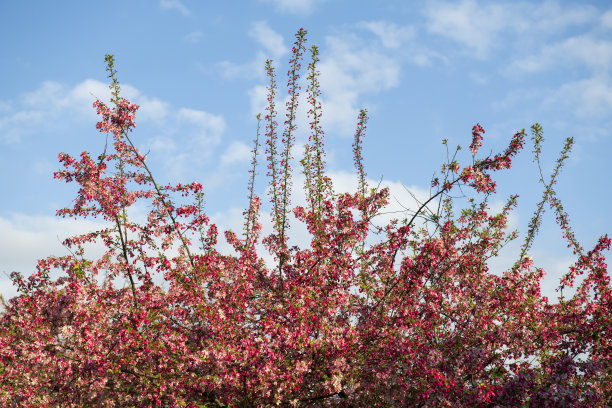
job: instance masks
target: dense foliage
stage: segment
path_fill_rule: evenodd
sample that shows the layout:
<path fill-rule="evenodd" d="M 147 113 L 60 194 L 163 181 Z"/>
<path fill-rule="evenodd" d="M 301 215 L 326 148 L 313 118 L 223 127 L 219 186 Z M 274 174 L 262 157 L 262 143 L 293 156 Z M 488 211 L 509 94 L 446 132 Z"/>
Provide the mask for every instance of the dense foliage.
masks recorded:
<path fill-rule="evenodd" d="M 408 217 L 377 228 L 372 221 L 387 204 L 389 190 L 368 187 L 360 154 L 368 117 L 365 110 L 359 114 L 353 149 L 359 185 L 355 194 L 337 194 L 326 172 L 317 64 L 319 51 L 313 46 L 306 76 L 311 135 L 301 162 L 305 177 L 306 205 L 290 208 L 291 167 L 302 56 L 305 51 L 306 31 L 298 31 L 289 70 L 287 111 L 280 144 L 277 137 L 276 84 L 272 63 L 265 65 L 271 82 L 264 121 L 273 231 L 262 239 L 259 218 L 260 199 L 254 193 L 259 137 L 255 138 L 244 234 L 224 233 L 236 255 L 224 255 L 216 249 L 218 231 L 203 211 L 203 190 L 200 184 L 159 185 L 130 137 L 138 107 L 121 97 L 112 55 L 106 56 L 113 106 L 95 101 L 100 120 L 96 128 L 113 137 L 112 149 L 94 159 L 85 151 L 78 159 L 62 153 L 58 157 L 64 168 L 54 176 L 81 186 L 74 206 L 58 211 L 60 216 L 105 218 L 110 227 L 64 241 L 73 255 L 43 259 L 32 276 L 11 275 L 21 294 L 8 302 L 0 320 L 0 405 L 7 407 L 209 407 L 318 406 L 322 407 L 469 406 L 609 406 L 612 402 L 612 301 L 610 279 L 602 252 L 610 247 L 610 238 L 602 237 L 591 251 L 586 251 L 575 240 L 564 209 L 553 187 L 573 142 L 568 140 L 551 177 L 540 177 L 544 189 L 515 265 L 506 271 L 489 271 L 487 261 L 518 234 L 506 230 L 508 217 L 517 200 L 513 195 L 499 214 L 490 213 L 487 202 L 496 189 L 492 172 L 508 169 L 527 138 L 525 131 L 516 132 L 505 151 L 482 158 L 478 155 L 485 129 L 473 127 L 469 164 L 460 164 L 455 153 L 432 183 L 432 196 Z M 547 204 L 552 208 L 577 261 L 560 281 L 560 288 L 573 287 L 576 277 L 583 276 L 574 296 L 551 302 L 539 292 L 543 271 L 527 256 Z M 308 227 L 312 241 L 306 249 L 289 246 L 289 212 Z M 472 187 L 477 199 L 455 214 L 451 192 Z M 152 209 L 142 225 L 128 217 L 128 208 L 140 200 Z M 102 241 L 107 252 L 97 259 L 87 258 L 83 245 Z M 532 127 L 535 159 L 539 164 L 543 130 L 537 124 Z M 274 265 L 267 265 L 259 254 L 261 245 L 275 257 Z M 165 292 L 152 278 L 160 275 L 169 289 Z M 126 280 L 127 287 L 114 287 L 117 278 Z M 64 271 L 59 279 L 50 278 L 51 271 Z"/>

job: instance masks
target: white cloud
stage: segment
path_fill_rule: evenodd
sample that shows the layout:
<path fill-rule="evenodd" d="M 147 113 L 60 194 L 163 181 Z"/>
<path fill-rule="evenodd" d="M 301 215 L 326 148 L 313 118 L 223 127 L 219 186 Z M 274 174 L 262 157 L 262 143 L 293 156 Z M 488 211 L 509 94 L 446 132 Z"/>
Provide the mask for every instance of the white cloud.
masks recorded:
<path fill-rule="evenodd" d="M 365 47 L 356 37 L 327 37 L 326 42 L 326 47 L 322 53 L 321 60 L 318 66 L 320 73 L 320 81 L 322 92 L 323 117 L 322 122 L 326 130 L 332 128 L 346 135 L 354 133 L 358 111 L 363 107 L 358 105 L 363 103 L 360 99 L 363 94 L 374 94 L 391 88 L 399 84 L 400 65 L 397 59 L 390 57 L 373 46 Z"/>
<path fill-rule="evenodd" d="M 136 117 L 137 121 L 150 121 L 159 122 L 164 120 L 168 116 L 169 108 L 168 104 L 156 98 L 151 99 L 146 97 L 142 97 L 139 101 L 141 104 Z"/>
<path fill-rule="evenodd" d="M 400 48 L 406 41 L 414 39 L 415 31 L 413 27 L 400 27 L 393 23 L 382 21 L 374 21 L 372 22 L 367 22 L 359 23 L 358 26 L 367 29 L 379 37 L 382 44 L 385 48 L 396 49 Z"/>
<path fill-rule="evenodd" d="M 262 121 L 265 114 L 265 108 L 268 106 L 267 95 L 268 92 L 266 86 L 260 85 L 255 86 L 248 91 L 249 99 L 250 99 L 251 113 L 254 117 L 255 116 L 260 113 L 262 114 Z"/>
<path fill-rule="evenodd" d="M 540 90 L 532 89 L 518 89 L 509 91 L 502 99 L 491 101 L 491 107 L 497 111 L 506 110 L 516 106 L 518 104 L 524 104 L 528 101 L 536 101 L 536 103 L 541 103 L 542 97 L 542 93 Z"/>
<path fill-rule="evenodd" d="M 497 33 L 506 27 L 508 17 L 504 6 L 497 4 L 478 5 L 475 0 L 466 0 L 459 3 L 430 3 L 425 13 L 429 21 L 428 30 L 433 33 L 448 37 L 453 40 L 464 45 L 472 50 L 478 58 L 486 58 L 490 48 L 495 41 Z"/>
<path fill-rule="evenodd" d="M 191 15 L 191 11 L 186 7 L 178 0 L 161 0 L 159 4 L 161 8 L 168 9 L 174 9 L 180 12 L 183 16 L 187 16 Z"/>
<path fill-rule="evenodd" d="M 245 144 L 241 142 L 233 141 L 228 147 L 225 152 L 221 157 L 221 165 L 229 165 L 237 163 L 249 163 L 252 157 L 251 148 Z"/>
<path fill-rule="evenodd" d="M 141 150 L 153 152 L 162 162 L 166 169 L 167 175 L 176 179 L 184 177 L 186 171 L 202 161 L 202 157 L 209 157 L 220 142 L 227 127 L 223 116 L 194 109 L 175 107 L 157 98 L 145 95 L 136 88 L 128 84 L 121 84 L 121 96 L 141 106 L 136 114 L 137 130 L 144 129 L 135 141 Z M 25 93 L 14 101 L 7 102 L 4 110 L 0 112 L 0 143 L 18 143 L 24 138 L 44 132 L 64 132 L 79 122 L 95 133 L 94 126 L 98 118 L 92 104 L 98 98 L 108 104 L 111 95 L 107 85 L 99 81 L 89 79 L 70 87 L 51 81 L 46 82 L 32 92 Z M 181 152 L 175 147 L 181 145 Z"/>
<path fill-rule="evenodd" d="M 12 110 L 12 104 L 7 101 L 4 101 L 0 100 L 0 113 L 6 113 Z"/>
<path fill-rule="evenodd" d="M 320 61 L 317 66 L 320 73 L 319 79 L 321 92 L 322 118 L 322 126 L 325 132 L 335 132 L 344 136 L 354 134 L 359 110 L 365 107 L 371 111 L 376 108 L 364 102 L 364 97 L 377 94 L 399 85 L 402 55 L 394 48 L 398 43 L 410 40 L 412 30 L 392 25 L 386 32 L 382 28 L 384 24 L 376 22 L 358 24 L 363 28 L 379 32 L 383 37 L 380 41 L 385 41 L 389 47 L 380 47 L 379 41 L 368 41 L 350 33 L 326 37 L 326 47 L 321 47 Z M 251 114 L 266 113 L 265 109 L 268 105 L 266 85 L 257 85 L 248 90 L 251 104 Z M 302 87 L 296 121 L 299 134 L 309 132 L 309 120 L 306 114 L 309 104 L 306 99 L 304 78 L 308 75 L 303 68 L 302 75 Z M 285 112 L 283 108 L 289 99 L 285 96 L 276 101 L 279 118 L 284 118 Z M 428 63 L 431 57 L 422 52 L 422 63 Z M 277 95 L 285 94 L 282 82 Z M 409 58 L 416 62 L 413 53 Z"/>
<path fill-rule="evenodd" d="M 42 112 L 27 110 L 16 112 L 0 117 L 0 141 L 8 144 L 20 142 L 25 136 L 33 132 L 33 125 L 42 122 L 43 116 Z"/>
<path fill-rule="evenodd" d="M 343 135 L 350 135 L 354 132 L 359 109 L 364 108 L 362 98 L 366 95 L 376 94 L 399 85 L 400 61 L 406 58 L 419 65 L 427 65 L 436 54 L 423 49 L 417 50 L 414 45 L 414 29 L 380 21 L 359 23 L 358 26 L 371 32 L 376 36 L 377 41 L 368 41 L 349 33 L 326 37 L 326 47 L 321 47 L 322 52 L 318 66 L 322 93 L 321 100 L 323 111 L 322 123 L 324 130 L 337 132 Z M 265 52 L 258 52 L 254 61 L 244 64 L 236 64 L 224 62 L 219 65 L 225 77 L 256 77 L 265 78 L 264 64 L 266 59 Z M 278 55 L 286 52 L 281 36 L 274 32 L 265 23 L 259 22 L 252 25 L 249 35 L 257 39 L 264 47 L 266 52 Z M 251 88 L 248 92 L 251 104 L 251 114 L 264 113 L 268 104 L 266 86 L 258 85 Z M 308 132 L 308 119 L 304 108 L 307 104 L 305 94 L 306 87 L 302 78 L 302 90 L 297 118 L 299 132 Z M 283 107 L 289 98 L 276 101 L 277 108 Z M 284 94 L 282 83 L 279 81 L 279 95 Z M 283 117 L 285 111 L 279 111 L 279 117 Z M 397 47 L 401 47 L 403 52 L 397 53 Z M 302 76 L 308 75 L 303 69 Z"/>
<path fill-rule="evenodd" d="M 527 29 L 533 29 L 543 34 L 553 34 L 562 32 L 572 26 L 585 25 L 589 24 L 597 17 L 599 13 L 597 9 L 591 5 L 579 4 L 570 5 L 568 4 L 561 5 L 556 1 L 546 1 L 540 4 L 534 3 L 522 3 L 519 10 L 521 15 L 529 24 L 524 27 Z"/>
<path fill-rule="evenodd" d="M 529 44 L 540 44 L 547 36 L 562 32 L 571 26 L 590 24 L 597 16 L 597 11 L 594 7 L 581 5 L 562 7 L 556 2 L 552 1 L 536 4 L 521 2 L 492 3 L 474 0 L 464 0 L 460 2 L 429 1 L 425 14 L 428 19 L 428 31 L 446 37 L 466 47 L 476 57 L 480 59 L 486 59 L 494 47 L 502 49 L 500 45 L 503 39 L 500 34 L 505 31 L 511 31 L 522 36 L 515 37 L 517 42 L 529 40 Z"/>
<path fill-rule="evenodd" d="M 176 151 L 176 144 L 172 138 L 157 136 L 150 141 L 149 146 L 152 150 L 169 153 Z"/>
<path fill-rule="evenodd" d="M 470 79 L 479 85 L 485 85 L 489 83 L 489 79 L 488 76 L 482 73 L 478 72 L 470 72 L 469 75 Z"/>
<path fill-rule="evenodd" d="M 0 271 L 10 275 L 12 271 L 19 271 L 26 277 L 35 271 L 37 260 L 45 258 L 52 255 L 63 256 L 71 254 L 61 243 L 65 238 L 103 228 L 108 226 L 100 221 L 92 220 L 83 220 L 65 219 L 48 216 L 17 214 L 13 214 L 7 217 L 0 217 L 0 256 L 1 263 Z M 0 275 L 0 293 L 7 299 L 17 294 L 16 289 L 8 277 L 4 273 Z M 96 257 L 103 253 L 101 245 L 90 248 Z"/>
<path fill-rule="evenodd" d="M 186 35 L 184 38 L 185 41 L 191 43 L 199 43 L 205 35 L 200 31 L 195 31 Z"/>
<path fill-rule="evenodd" d="M 188 108 L 168 108 L 167 115 L 158 121 L 152 129 L 148 132 L 149 138 L 141 142 L 141 146 L 153 154 L 156 160 L 160 160 L 164 170 L 163 174 L 165 182 L 184 180 L 186 176 L 193 177 L 194 169 L 206 164 L 211 156 L 221 141 L 227 126 L 223 116 L 209 113 L 204 111 Z"/>
<path fill-rule="evenodd" d="M 63 97 L 59 97 L 56 101 L 56 103 L 64 104 L 74 110 L 78 112 L 85 117 L 90 118 L 97 118 L 96 112 L 92 106 L 93 102 L 98 99 L 108 104 L 110 103 L 111 93 L 108 87 L 108 84 L 92 79 L 86 79 L 68 90 L 62 89 L 62 93 L 67 96 Z"/>
<path fill-rule="evenodd" d="M 514 62 L 505 72 L 509 74 L 519 71 L 530 72 L 537 72 L 552 68 L 561 67 L 565 67 L 568 65 L 585 65 L 594 71 L 603 72 L 607 72 L 612 66 L 612 41 L 601 40 L 588 35 L 581 35 L 566 39 L 555 44 L 543 46 L 538 54 L 529 56 Z"/>
<path fill-rule="evenodd" d="M 264 0 L 265 2 L 274 4 L 277 11 L 284 13 L 295 14 L 308 15 L 312 13 L 317 3 L 321 3 L 326 0 Z"/>
<path fill-rule="evenodd" d="M 177 117 L 180 122 L 192 124 L 196 129 L 195 136 L 200 143 L 205 144 L 215 144 L 219 143 L 221 135 L 225 130 L 226 126 L 225 122 L 222 116 L 212 114 L 198 110 L 186 108 L 181 108 L 177 113 Z"/>
<path fill-rule="evenodd" d="M 253 61 L 246 63 L 235 63 L 228 61 L 222 61 L 217 64 L 217 69 L 222 78 L 227 79 L 242 79 L 246 78 L 251 79 L 264 76 L 265 74 L 264 69 L 266 57 L 263 52 L 258 52 Z"/>
<path fill-rule="evenodd" d="M 375 35 L 379 43 L 375 45 L 372 44 L 368 46 L 381 52 L 380 45 L 384 48 L 387 55 L 393 55 L 394 59 L 411 61 L 409 62 L 420 67 L 431 65 L 434 60 L 444 63 L 447 63 L 447 58 L 443 55 L 427 47 L 424 41 L 417 39 L 417 33 L 414 27 L 410 25 L 406 26 L 400 26 L 390 21 L 385 21 L 380 20 L 376 21 L 361 22 L 356 24 L 357 28 L 365 29 Z M 362 39 L 363 43 L 367 40 Z"/>
<path fill-rule="evenodd" d="M 608 10 L 608 11 L 604 13 L 601 17 L 601 24 L 603 28 L 608 29 L 612 29 L 612 10 Z"/>
<path fill-rule="evenodd" d="M 22 97 L 23 102 L 27 107 L 42 106 L 61 100 L 63 102 L 66 100 L 62 100 L 63 88 L 61 84 L 50 81 L 45 81 L 39 88 L 34 91 L 25 93 Z"/>
<path fill-rule="evenodd" d="M 288 51 L 284 43 L 283 37 L 269 26 L 267 22 L 263 21 L 258 21 L 253 23 L 249 31 L 249 36 L 254 39 L 265 48 L 266 54 L 271 54 L 272 58 L 277 58 L 283 55 Z"/>
<path fill-rule="evenodd" d="M 0 141 L 7 143 L 17 143 L 29 135 L 39 132 L 42 126 L 45 130 L 58 129 L 68 125 L 61 118 L 70 115 L 72 119 L 95 119 L 95 111 L 91 106 L 95 99 L 92 95 L 88 95 L 90 99 L 84 102 L 82 89 L 87 85 L 92 85 L 92 90 L 97 89 L 97 81 L 87 80 L 69 90 L 62 84 L 51 81 L 46 81 L 33 91 L 22 94 L 16 101 L 6 104 L 7 108 L 0 112 Z"/>
<path fill-rule="evenodd" d="M 216 65 L 222 77 L 227 79 L 242 78 L 252 79 L 265 77 L 265 63 L 267 59 L 277 60 L 287 53 L 288 49 L 284 44 L 283 37 L 275 31 L 264 21 L 253 22 L 249 30 L 248 35 L 264 48 L 264 50 L 258 50 L 251 61 L 244 63 L 237 63 L 226 61 L 222 61 Z"/>
<path fill-rule="evenodd" d="M 545 107 L 566 107 L 578 116 L 585 118 L 608 118 L 612 116 L 612 82 L 609 76 L 597 76 L 594 77 L 564 84 L 544 101 Z"/>
<path fill-rule="evenodd" d="M 16 103 L 6 105 L 11 107 L 0 113 L 0 129 L 3 142 L 18 142 L 25 136 L 39 131 L 42 125 L 46 128 L 61 129 L 65 126 L 69 126 L 69 121 L 61 120 L 69 116 L 72 121 L 77 120 L 96 121 L 98 117 L 92 105 L 97 98 L 108 104 L 110 99 L 110 91 L 107 84 L 93 79 L 87 79 L 70 88 L 55 81 L 44 81 L 39 88 L 33 91 L 24 93 Z M 121 96 L 125 97 L 131 101 L 140 105 L 137 115 L 137 122 L 159 121 L 164 119 L 168 113 L 168 104 L 156 98 L 149 98 L 132 86 L 126 84 L 121 87 Z"/>

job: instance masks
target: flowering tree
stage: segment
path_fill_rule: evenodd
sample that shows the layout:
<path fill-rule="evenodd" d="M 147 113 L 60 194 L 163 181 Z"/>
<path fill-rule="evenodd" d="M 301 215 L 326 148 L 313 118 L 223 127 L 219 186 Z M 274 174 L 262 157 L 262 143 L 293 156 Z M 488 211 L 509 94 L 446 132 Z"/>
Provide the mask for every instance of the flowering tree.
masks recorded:
<path fill-rule="evenodd" d="M 201 184 L 159 185 L 130 137 L 138 107 L 121 97 L 112 55 L 106 57 L 112 93 L 111 108 L 100 101 L 93 103 L 101 118 L 96 127 L 113 138 L 112 151 L 93 158 L 85 151 L 78 159 L 63 153 L 58 156 L 64 167 L 55 177 L 81 186 L 74 206 L 58 211 L 59 216 L 105 218 L 108 228 L 65 240 L 72 255 L 41 260 L 32 276 L 11 275 L 21 294 L 6 305 L 0 324 L 0 402 L 7 407 L 138 407 L 381 406 L 609 406 L 612 402 L 612 303 L 610 279 L 602 252 L 611 246 L 606 235 L 587 253 L 575 239 L 554 185 L 573 142 L 569 138 L 550 178 L 540 175 L 544 191 L 515 264 L 507 271 L 490 272 L 486 262 L 518 233 L 506 233 L 507 218 L 517 199 L 512 195 L 500 213 L 490 214 L 486 203 L 497 188 L 491 173 L 510 168 L 512 160 L 524 146 L 525 130 L 514 134 L 505 152 L 485 157 L 478 156 L 485 129 L 473 126 L 470 161 L 464 166 L 456 159 L 459 148 L 432 182 L 432 196 L 408 217 L 377 228 L 372 220 L 387 205 L 388 190 L 368 187 L 360 155 L 368 118 L 365 109 L 359 114 L 353 150 L 359 184 L 355 194 L 337 194 L 326 172 L 317 65 L 318 49 L 313 45 L 306 76 L 311 135 L 301 162 L 305 177 L 306 205 L 290 209 L 291 165 L 302 56 L 305 51 L 306 30 L 297 33 L 289 71 L 289 99 L 280 146 L 278 140 L 275 73 L 270 61 L 265 65 L 270 81 L 266 114 L 258 117 L 243 234 L 224 233 L 237 255 L 224 255 L 216 250 L 218 232 L 203 211 L 203 193 Z M 573 286 L 578 275 L 584 276 L 573 297 L 552 303 L 539 292 L 543 273 L 527 255 L 538 230 L 546 204 L 554 210 L 567 242 L 579 259 L 560 280 L 560 289 Z M 273 232 L 262 239 L 259 218 L 260 199 L 254 194 L 260 124 L 264 120 Z M 307 227 L 312 239 L 308 248 L 289 247 L 289 211 Z M 477 198 L 455 216 L 451 192 L 460 187 L 474 188 Z M 128 218 L 128 209 L 139 200 L 146 200 L 152 208 L 145 223 L 139 224 Z M 87 258 L 83 245 L 102 241 L 107 251 L 98 259 Z M 543 131 L 538 124 L 532 126 L 535 159 L 539 165 Z M 276 259 L 268 266 L 258 254 L 259 243 Z M 152 278 L 161 276 L 169 288 L 165 292 Z M 124 278 L 128 287 L 114 287 L 115 278 Z M 64 272 L 57 280 L 49 276 L 55 268 Z M 378 233 L 376 243 L 366 238 Z"/>

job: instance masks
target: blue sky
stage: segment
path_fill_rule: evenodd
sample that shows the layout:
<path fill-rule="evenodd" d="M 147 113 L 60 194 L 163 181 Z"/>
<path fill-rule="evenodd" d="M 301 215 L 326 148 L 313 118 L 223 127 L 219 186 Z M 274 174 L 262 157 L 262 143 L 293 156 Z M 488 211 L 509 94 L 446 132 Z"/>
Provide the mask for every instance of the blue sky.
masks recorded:
<path fill-rule="evenodd" d="M 246 198 L 247 174 L 257 114 L 265 109 L 265 60 L 270 57 L 278 68 L 277 81 L 283 94 L 290 48 L 300 26 L 308 30 L 308 46 L 318 44 L 321 54 L 320 68 L 328 167 L 339 191 L 355 189 L 351 147 L 358 109 L 368 108 L 370 119 L 364 146 L 365 166 L 370 182 L 391 187 L 394 210 L 415 205 L 404 186 L 421 198 L 427 195 L 431 178 L 447 155 L 441 140 L 448 139 L 450 146 L 469 146 L 472 126 L 479 122 L 486 130 L 483 152 L 503 150 L 514 133 L 539 121 L 544 130 L 544 171 L 549 174 L 566 137 L 575 137 L 575 145 L 557 187 L 578 238 L 588 250 L 601 235 L 612 232 L 610 164 L 612 140 L 612 8 L 607 1 L 539 2 L 438 1 L 260 0 L 237 2 L 203 2 L 192 0 L 109 1 L 101 2 L 63 1 L 0 2 L 0 48 L 2 52 L 0 106 L 0 256 L 0 273 L 18 270 L 28 275 L 39 257 L 68 254 L 60 243 L 66 236 L 100 226 L 100 220 L 63 220 L 54 216 L 57 209 L 70 205 L 77 187 L 53 180 L 59 151 L 77 155 L 84 149 L 97 156 L 104 149 L 104 136 L 95 131 L 94 97 L 108 98 L 104 54 L 114 53 L 123 95 L 141 106 L 133 139 L 149 155 L 150 165 L 160 182 L 200 181 L 206 190 L 208 214 L 222 228 L 240 229 Z M 501 189 L 491 203 L 499 208 L 510 194 L 520 193 L 519 205 L 510 222 L 523 235 L 541 192 L 529 143 L 511 171 L 496 176 Z M 548 273 L 542 288 L 551 297 L 559 275 L 574 261 L 549 210 L 531 255 Z M 304 112 L 298 122 L 296 160 L 308 135 Z M 490 265 L 499 272 L 512 262 L 518 243 Z M 9 298 L 16 293 L 5 273 L 0 275 L 0 293 Z M 296 203 L 301 201 L 300 165 L 294 160 Z M 257 189 L 262 196 L 267 182 L 261 160 Z M 459 157 L 466 164 L 471 158 L 466 148 Z M 296 226 L 297 241 L 305 233 Z"/>

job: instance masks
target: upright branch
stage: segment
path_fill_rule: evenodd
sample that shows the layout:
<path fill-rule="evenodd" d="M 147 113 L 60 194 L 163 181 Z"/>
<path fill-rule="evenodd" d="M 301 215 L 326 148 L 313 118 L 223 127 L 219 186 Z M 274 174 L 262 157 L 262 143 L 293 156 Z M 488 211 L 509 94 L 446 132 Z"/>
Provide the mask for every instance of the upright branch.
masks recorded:
<path fill-rule="evenodd" d="M 266 72 L 270 82 L 269 83 L 267 95 L 268 105 L 266 109 L 269 112 L 264 116 L 267 122 L 266 127 L 266 144 L 267 166 L 268 170 L 267 174 L 270 179 L 270 189 L 272 208 L 272 216 L 275 223 L 280 217 L 279 195 L 278 178 L 278 163 L 276 146 L 277 136 L 277 127 L 276 116 L 277 112 L 275 107 L 276 89 L 276 85 L 274 68 L 271 60 L 267 60 L 265 66 Z"/>
<path fill-rule="evenodd" d="M 308 111 L 309 123 L 311 131 L 309 139 L 310 144 L 306 144 L 304 157 L 301 162 L 304 169 L 306 190 L 311 210 L 316 213 L 321 211 L 322 204 L 325 194 L 331 194 L 331 188 L 330 180 L 324 175 L 325 165 L 324 155 L 325 156 L 323 141 L 324 132 L 321 126 L 321 118 L 322 114 L 320 98 L 319 72 L 316 68 L 319 52 L 317 46 L 313 45 L 311 48 L 311 54 L 312 60 L 308 67 L 308 86 L 307 91 L 310 107 Z"/>
<path fill-rule="evenodd" d="M 540 177 L 539 181 L 544 187 L 543 195 L 530 222 L 528 233 L 526 237 L 517 263 L 527 254 L 540 227 L 546 201 L 556 214 L 556 221 L 561 228 L 568 247 L 572 248 L 573 254 L 579 256 L 578 261 L 569 267 L 569 271 L 562 277 L 558 291 L 562 292 L 565 286 L 573 287 L 574 281 L 580 271 L 589 269 L 597 275 L 599 266 L 593 261 L 602 256 L 601 252 L 605 249 L 609 249 L 610 241 L 607 236 L 601 237 L 595 249 L 585 255 L 583 247 L 577 240 L 569 222 L 569 216 L 563 207 L 562 203 L 553 187 L 556 183 L 560 171 L 569 155 L 574 142 L 573 138 L 567 138 L 548 182 L 545 182 L 540 160 L 541 146 L 544 140 L 541 126 L 536 123 L 531 127 L 533 136 L 534 148 L 534 161 L 537 162 Z M 586 286 L 590 284 L 594 277 L 590 275 L 585 281 Z"/>
<path fill-rule="evenodd" d="M 105 61 L 107 65 L 106 69 L 109 73 L 108 77 L 111 81 L 109 87 L 112 96 L 111 101 L 113 104 L 118 105 L 120 101 L 119 97 L 120 89 L 119 82 L 116 77 L 117 71 L 114 67 L 114 55 L 110 54 L 105 54 Z"/>
<path fill-rule="evenodd" d="M 274 119 L 276 112 L 274 106 L 275 93 L 276 85 L 274 81 L 274 71 L 269 60 L 266 64 L 266 68 L 270 81 L 268 96 L 268 120 L 267 139 L 268 147 L 267 151 L 268 157 L 268 173 L 271 177 L 271 187 L 273 210 L 273 223 L 276 236 L 270 242 L 272 251 L 277 255 L 279 262 L 279 287 L 283 286 L 283 266 L 288 260 L 286 231 L 289 227 L 287 220 L 290 202 L 291 173 L 290 160 L 296 126 L 295 121 L 300 87 L 298 83 L 301 58 L 305 49 L 303 44 L 306 40 L 306 30 L 300 29 L 297 34 L 292 53 L 288 75 L 289 100 L 286 104 L 287 110 L 282 142 L 284 146 L 280 162 L 276 159 L 276 123 Z"/>
<path fill-rule="evenodd" d="M 557 214 L 557 220 L 564 231 L 564 234 L 569 241 L 569 245 L 574 247 L 574 254 L 578 254 L 582 255 L 582 249 L 578 243 L 573 239 L 573 234 L 567 220 L 567 215 L 563 210 L 561 202 L 557 199 L 553 186 L 557 183 L 557 178 L 572 147 L 573 143 L 573 138 L 567 138 L 548 183 L 544 179 L 540 157 L 541 149 L 541 145 L 544 139 L 541 126 L 537 123 L 531 127 L 532 131 L 532 139 L 534 143 L 534 157 L 533 161 L 537 163 L 540 177 L 539 181 L 544 187 L 542 198 L 538 203 L 532 219 L 530 220 L 528 233 L 522 246 L 520 254 L 513 268 L 516 269 L 521 261 L 527 254 L 532 245 L 533 241 L 539 230 L 544 212 L 544 205 L 547 201 Z"/>
<path fill-rule="evenodd" d="M 278 215 L 281 217 L 275 221 L 279 238 L 279 243 L 284 250 L 286 247 L 286 242 L 287 238 L 285 232 L 288 227 L 287 218 L 290 202 L 291 176 L 291 168 L 289 163 L 291 159 L 291 150 L 295 136 L 294 132 L 296 128 L 295 119 L 298 103 L 299 91 L 300 87 L 298 81 L 300 76 L 299 72 L 301 68 L 301 59 L 305 48 L 303 44 L 306 40 L 307 31 L 301 28 L 296 35 L 296 39 L 292 51 L 293 55 L 290 61 L 290 68 L 288 72 L 288 84 L 290 99 L 286 104 L 287 110 L 285 123 L 285 128 L 282 141 L 284 145 L 284 149 L 280 165 L 282 169 L 282 177 L 280 181 L 280 191 L 281 195 L 279 203 L 280 210 Z M 281 268 L 283 262 L 281 259 Z"/>
<path fill-rule="evenodd" d="M 305 144 L 304 149 L 304 156 L 300 162 L 302 164 L 303 172 L 305 179 L 304 184 L 307 200 L 309 204 L 311 211 L 314 211 L 315 207 L 314 199 L 312 193 L 313 189 L 312 164 L 312 148 L 309 144 Z"/>
<path fill-rule="evenodd" d="M 361 109 L 358 118 L 357 128 L 355 133 L 353 147 L 353 157 L 358 179 L 358 183 L 357 192 L 360 197 L 360 209 L 363 222 L 367 220 L 369 216 L 368 211 L 368 206 L 365 199 L 367 186 L 366 177 L 363 164 L 362 149 L 363 139 L 366 133 L 368 117 L 366 109 Z M 361 268 L 361 275 L 365 276 L 366 267 L 365 263 L 362 263 Z M 360 252 L 363 253 L 365 248 L 365 239 L 361 241 Z"/>
<path fill-rule="evenodd" d="M 363 165 L 362 148 L 363 139 L 366 131 L 368 118 L 366 109 L 362 109 L 359 114 L 356 132 L 354 137 L 353 150 L 353 156 L 358 178 L 358 191 L 361 196 L 361 200 L 365 198 L 367 185 L 366 176 Z"/>
<path fill-rule="evenodd" d="M 256 213 L 254 215 L 253 201 L 255 197 L 254 190 L 256 172 L 257 158 L 259 143 L 261 119 L 261 114 L 257 114 L 257 128 L 256 137 L 254 141 L 254 147 L 252 151 L 251 169 L 249 170 L 250 176 L 248 187 L 248 197 L 249 207 L 246 212 L 245 229 L 245 243 L 248 248 L 251 244 L 251 232 L 254 226 Z"/>

